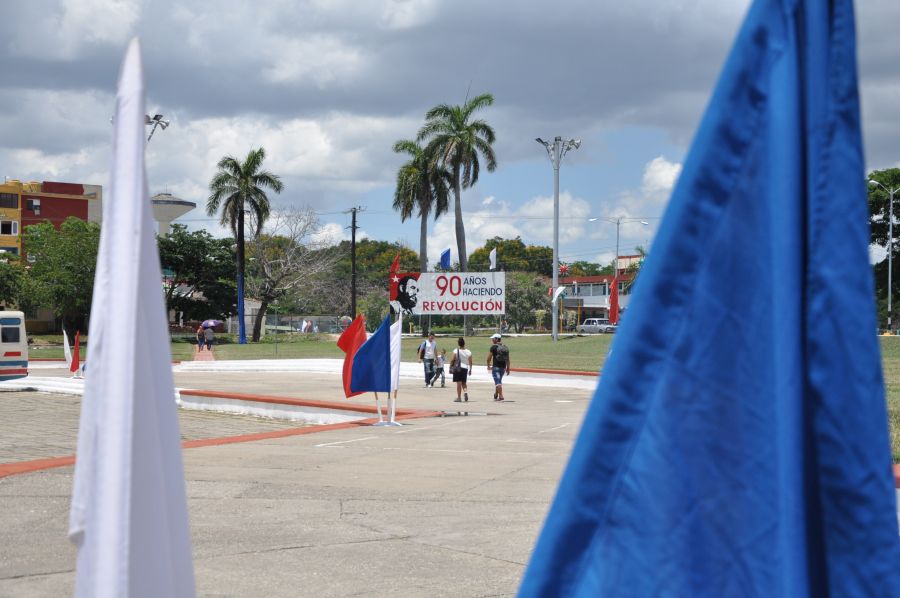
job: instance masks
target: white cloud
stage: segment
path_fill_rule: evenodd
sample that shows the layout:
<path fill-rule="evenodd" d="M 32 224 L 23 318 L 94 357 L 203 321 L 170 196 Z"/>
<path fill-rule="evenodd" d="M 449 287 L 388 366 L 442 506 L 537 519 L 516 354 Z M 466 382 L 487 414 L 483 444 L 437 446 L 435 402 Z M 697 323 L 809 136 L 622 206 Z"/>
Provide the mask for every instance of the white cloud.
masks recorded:
<path fill-rule="evenodd" d="M 574 197 L 567 191 L 559 194 L 559 212 L 560 216 L 559 227 L 560 244 L 579 240 L 585 233 L 585 224 L 591 212 L 590 204 L 585 200 Z M 523 229 L 529 237 L 549 240 L 552 244 L 553 234 L 553 197 L 539 196 L 528 201 L 518 210 L 517 216 L 524 219 Z"/>
<path fill-rule="evenodd" d="M 682 167 L 681 164 L 669 162 L 662 156 L 653 159 L 645 166 L 642 183 L 642 192 L 646 198 L 656 201 L 666 201 L 672 190 Z"/>
<path fill-rule="evenodd" d="M 122 46 L 133 36 L 135 27 L 141 16 L 144 0 L 61 0 L 59 8 L 55 11 L 43 12 L 47 6 L 34 6 L 33 20 L 18 24 L 11 44 L 16 53 L 33 58 L 50 60 L 54 59 L 71 60 L 81 55 L 86 47 L 98 44 Z"/>
<path fill-rule="evenodd" d="M 327 223 L 319 228 L 311 237 L 313 244 L 322 244 L 330 246 L 337 245 L 344 239 L 348 238 L 348 234 L 344 227 L 337 223 Z"/>

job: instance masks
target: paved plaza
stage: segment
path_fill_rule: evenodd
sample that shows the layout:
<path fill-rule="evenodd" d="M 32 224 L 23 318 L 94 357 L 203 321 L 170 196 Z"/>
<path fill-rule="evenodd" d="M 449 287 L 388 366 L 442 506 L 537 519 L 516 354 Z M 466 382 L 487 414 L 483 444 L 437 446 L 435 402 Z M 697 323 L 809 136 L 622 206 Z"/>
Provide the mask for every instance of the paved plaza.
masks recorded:
<path fill-rule="evenodd" d="M 482 366 L 469 386 L 469 403 L 453 403 L 453 388 L 422 389 L 418 380 L 408 376 L 401 381 L 399 407 L 447 411 L 445 417 L 408 420 L 401 428 L 356 427 L 277 439 L 186 449 L 184 455 L 197 590 L 200 596 L 513 596 L 592 392 L 594 378 L 513 374 L 507 389 L 508 402 L 494 403 L 488 373 Z M 0 546 L 0 597 L 69 596 L 73 587 L 75 550 L 66 538 L 72 466 L 0 478 L 0 524 L 5 540 Z M 24 392 L 0 393 L 0 462 L 71 454 L 77 433 L 78 397 Z M 175 368 L 177 387 L 254 393 L 343 402 L 339 375 L 320 371 L 208 371 Z M 181 412 L 182 435 L 186 438 L 229 436 L 296 424 L 243 416 Z M 372 405 L 372 394 L 351 398 L 350 403 Z M 35 375 L 65 375 L 48 369 Z"/>

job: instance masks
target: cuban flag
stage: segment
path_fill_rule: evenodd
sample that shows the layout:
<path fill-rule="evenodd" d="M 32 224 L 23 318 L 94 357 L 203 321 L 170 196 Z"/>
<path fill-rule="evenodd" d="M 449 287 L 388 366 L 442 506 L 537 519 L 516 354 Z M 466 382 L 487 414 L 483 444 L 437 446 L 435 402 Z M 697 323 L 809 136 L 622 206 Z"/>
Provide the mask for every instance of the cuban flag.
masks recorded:
<path fill-rule="evenodd" d="M 352 358 L 352 368 L 350 372 L 350 390 L 355 394 L 366 392 L 388 392 L 397 389 L 399 380 L 402 318 L 398 318 L 397 322 L 391 325 L 390 316 L 386 316 L 382 323 L 373 335 L 363 344 L 356 351 Z"/>
<path fill-rule="evenodd" d="M 451 264 L 450 259 L 451 248 L 447 248 L 442 252 L 440 260 L 440 264 L 442 269 L 446 271 L 450 269 Z"/>

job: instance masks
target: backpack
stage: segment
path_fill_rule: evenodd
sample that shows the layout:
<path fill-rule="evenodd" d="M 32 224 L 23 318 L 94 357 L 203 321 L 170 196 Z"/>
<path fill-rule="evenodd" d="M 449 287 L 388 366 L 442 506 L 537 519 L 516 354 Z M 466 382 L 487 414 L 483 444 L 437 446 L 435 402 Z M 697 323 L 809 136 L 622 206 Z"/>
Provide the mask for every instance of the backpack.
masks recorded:
<path fill-rule="evenodd" d="M 500 343 L 496 345 L 495 363 L 497 361 L 504 363 L 505 364 L 508 362 L 509 354 L 509 348 L 504 344 Z"/>
<path fill-rule="evenodd" d="M 420 360 L 424 358 L 424 353 L 427 341 L 423 341 L 418 348 L 417 352 L 417 356 Z"/>

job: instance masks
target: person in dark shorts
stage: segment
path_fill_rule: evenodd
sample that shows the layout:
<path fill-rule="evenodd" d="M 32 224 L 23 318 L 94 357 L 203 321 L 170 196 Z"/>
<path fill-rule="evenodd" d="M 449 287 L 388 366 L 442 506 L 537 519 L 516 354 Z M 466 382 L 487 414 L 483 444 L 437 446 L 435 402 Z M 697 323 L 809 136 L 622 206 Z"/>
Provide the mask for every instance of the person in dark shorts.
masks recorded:
<path fill-rule="evenodd" d="M 215 340 L 215 335 L 214 331 L 212 327 L 207 327 L 204 332 L 205 341 L 208 350 L 211 351 Z"/>
<path fill-rule="evenodd" d="M 502 338 L 501 334 L 497 333 L 491 336 L 492 343 L 487 358 L 487 368 L 491 372 L 495 385 L 494 401 L 504 401 L 502 382 L 503 375 L 509 375 L 510 369 L 510 361 L 509 350 L 502 342 Z"/>
<path fill-rule="evenodd" d="M 457 397 L 454 402 L 468 401 L 467 386 L 467 378 L 472 366 L 471 351 L 465 349 L 465 340 L 461 336 L 458 340 L 458 348 L 453 351 L 450 370 L 453 376 L 453 381 L 456 382 L 457 393 Z"/>

